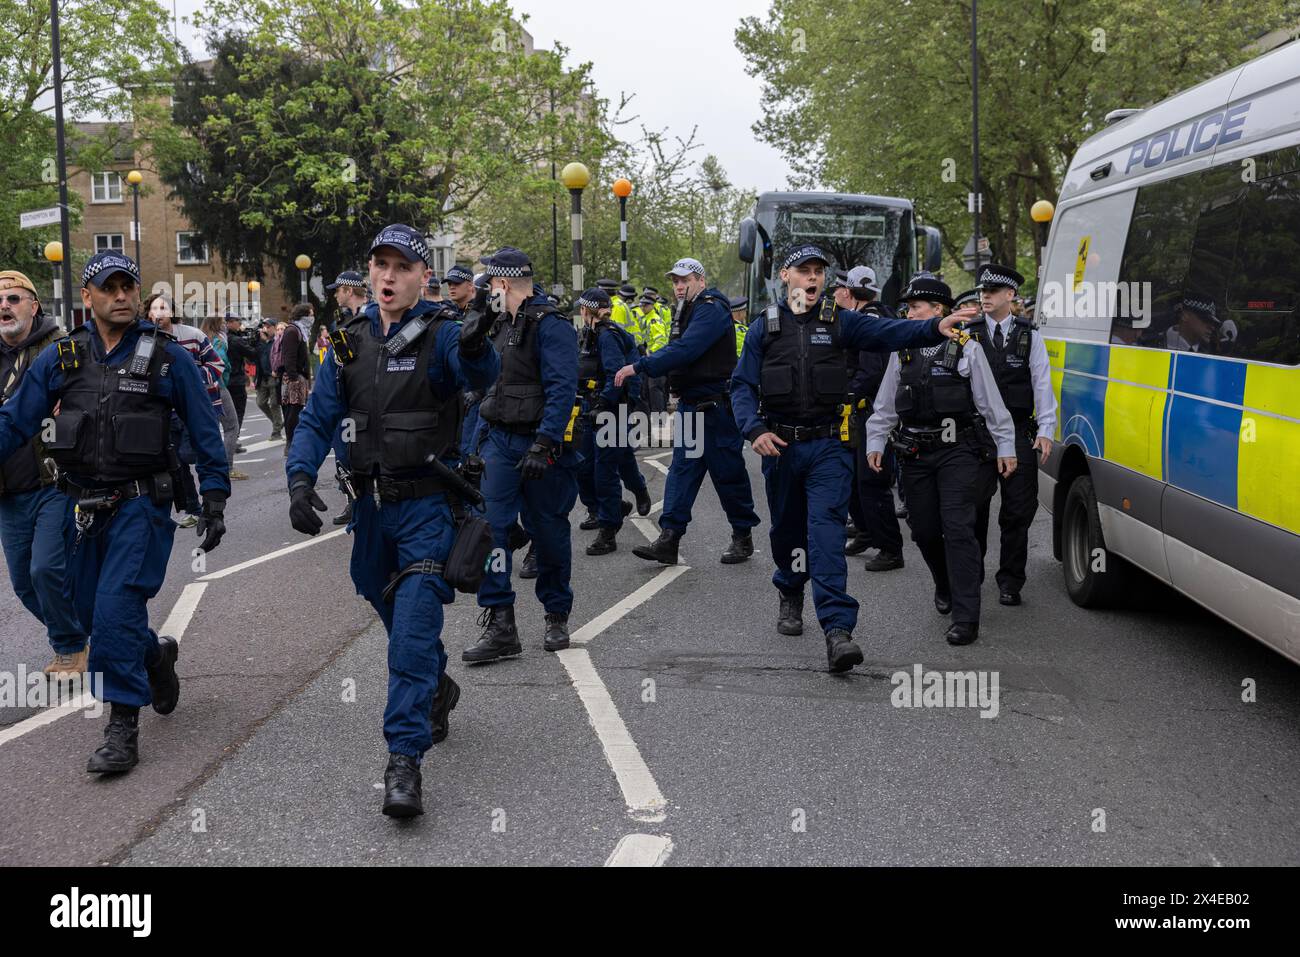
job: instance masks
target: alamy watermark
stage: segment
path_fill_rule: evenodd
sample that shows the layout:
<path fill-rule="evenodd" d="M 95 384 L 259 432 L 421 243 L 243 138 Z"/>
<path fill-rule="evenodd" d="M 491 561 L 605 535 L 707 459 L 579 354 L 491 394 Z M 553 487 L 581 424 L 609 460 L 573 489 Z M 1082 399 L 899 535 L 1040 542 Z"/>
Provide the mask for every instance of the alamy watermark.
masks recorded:
<path fill-rule="evenodd" d="M 699 458 L 703 453 L 704 413 L 698 410 L 685 415 L 680 411 L 647 413 L 620 406 L 617 411 L 603 410 L 594 415 L 595 443 L 600 448 L 635 448 L 658 444 L 658 436 L 671 429 L 673 447 L 682 446 L 686 458 Z"/>
<path fill-rule="evenodd" d="M 101 716 L 104 710 L 103 703 L 90 693 L 92 683 L 87 674 L 76 674 L 67 679 L 55 680 L 42 671 L 27 672 L 26 667 L 20 663 L 16 672 L 0 671 L 0 708 L 14 708 L 45 709 L 79 705 L 84 708 L 86 717 L 93 718 Z M 103 673 L 97 673 L 93 684 L 99 688 L 103 685 Z"/>
<path fill-rule="evenodd" d="M 1037 300 L 1037 310 L 1053 317 L 1091 319 L 1124 319 L 1131 328 L 1138 329 L 1146 328 L 1151 323 L 1152 287 L 1151 282 L 1110 282 L 1076 281 L 1071 273 L 1060 282 L 1050 280 L 1044 283 Z"/>
<path fill-rule="evenodd" d="M 981 718 L 996 718 L 1000 712 L 999 672 L 993 671 L 926 671 L 920 663 L 913 665 L 912 671 L 896 671 L 890 679 L 894 689 L 890 696 L 891 704 L 897 708 L 979 708 Z"/>

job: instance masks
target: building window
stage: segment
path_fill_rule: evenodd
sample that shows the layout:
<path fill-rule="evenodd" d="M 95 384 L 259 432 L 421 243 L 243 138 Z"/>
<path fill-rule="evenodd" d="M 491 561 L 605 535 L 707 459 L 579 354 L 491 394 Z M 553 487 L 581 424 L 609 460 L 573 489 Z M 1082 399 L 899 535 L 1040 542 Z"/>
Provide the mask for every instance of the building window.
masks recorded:
<path fill-rule="evenodd" d="M 177 262 L 181 264 L 200 264 L 209 262 L 207 248 L 197 232 L 177 232 Z"/>
<path fill-rule="evenodd" d="M 122 182 L 119 173 L 111 171 L 92 174 L 92 203 L 122 203 Z"/>
<path fill-rule="evenodd" d="M 107 251 L 115 251 L 120 252 L 124 251 L 124 234 L 94 234 L 94 247 L 96 253 Z"/>

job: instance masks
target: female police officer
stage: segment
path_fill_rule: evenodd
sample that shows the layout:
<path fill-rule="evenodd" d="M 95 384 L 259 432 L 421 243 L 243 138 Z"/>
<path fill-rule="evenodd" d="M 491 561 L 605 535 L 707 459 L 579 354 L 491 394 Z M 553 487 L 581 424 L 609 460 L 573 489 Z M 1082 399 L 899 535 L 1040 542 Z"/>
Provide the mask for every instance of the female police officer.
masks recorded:
<path fill-rule="evenodd" d="M 980 345 L 964 335 L 959 340 L 937 347 L 903 350 L 890 358 L 867 428 L 868 466 L 880 472 L 885 445 L 896 425 L 899 429 L 894 445 L 902 460 L 902 474 L 913 537 L 935 580 L 935 605 L 941 614 L 952 613 L 952 623 L 944 636 L 951 645 L 965 645 L 978 638 L 982 560 L 975 532 L 976 508 L 991 492 L 996 474 L 1011 475 L 1017 464 L 1012 421 Z M 932 322 L 953 304 L 950 288 L 929 273 L 915 275 L 900 298 L 910 320 Z M 949 315 L 949 320 L 974 318 L 974 307 Z M 996 444 L 997 470 L 989 459 L 990 431 Z"/>

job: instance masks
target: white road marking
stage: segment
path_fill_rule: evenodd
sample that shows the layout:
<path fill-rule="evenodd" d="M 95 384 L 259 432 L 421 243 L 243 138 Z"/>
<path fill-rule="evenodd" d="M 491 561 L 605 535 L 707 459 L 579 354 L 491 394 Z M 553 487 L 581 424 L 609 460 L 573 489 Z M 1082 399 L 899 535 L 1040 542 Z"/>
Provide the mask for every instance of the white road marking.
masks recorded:
<path fill-rule="evenodd" d="M 321 543 L 346 534 L 346 528 L 342 528 L 297 543 L 203 576 L 199 580 L 204 582 L 218 580 L 246 569 L 283 556 Z"/>
<path fill-rule="evenodd" d="M 556 653 L 581 699 L 622 792 L 630 817 L 645 822 L 658 822 L 664 820 L 667 803 L 621 718 L 607 688 L 597 673 L 586 650 L 581 648 L 569 648 Z"/>
<path fill-rule="evenodd" d="M 571 634 L 571 642 L 581 644 L 588 643 L 603 631 L 621 619 L 629 612 L 647 601 L 689 569 L 688 565 L 679 564 L 671 566 L 664 566 L 656 576 Z"/>
<path fill-rule="evenodd" d="M 647 459 L 646 462 L 655 468 L 665 475 L 669 473 L 669 468 L 655 459 Z"/>
<path fill-rule="evenodd" d="M 282 439 L 271 440 L 270 439 L 257 442 L 246 446 L 246 452 L 251 453 L 265 450 L 274 447 L 283 445 L 284 443 Z"/>
<path fill-rule="evenodd" d="M 0 731 L 0 746 L 56 721 L 70 714 L 90 708 L 94 700 L 90 692 L 85 692 L 72 701 L 55 708 L 47 709 Z M 187 629 L 199 601 L 208 585 L 200 581 L 186 585 L 159 631 L 173 637 L 179 642 Z"/>
<path fill-rule="evenodd" d="M 656 835 L 636 833 L 626 835 L 619 840 L 604 866 L 609 867 L 650 867 L 663 866 L 672 852 L 674 845 L 670 838 Z"/>
<path fill-rule="evenodd" d="M 644 459 L 647 461 L 653 462 L 665 457 L 672 455 L 672 450 L 669 451 L 658 453 L 654 455 L 648 456 Z"/>
<path fill-rule="evenodd" d="M 267 460 L 264 458 L 252 458 L 250 459 L 236 459 L 236 464 L 249 464 L 263 462 Z"/>

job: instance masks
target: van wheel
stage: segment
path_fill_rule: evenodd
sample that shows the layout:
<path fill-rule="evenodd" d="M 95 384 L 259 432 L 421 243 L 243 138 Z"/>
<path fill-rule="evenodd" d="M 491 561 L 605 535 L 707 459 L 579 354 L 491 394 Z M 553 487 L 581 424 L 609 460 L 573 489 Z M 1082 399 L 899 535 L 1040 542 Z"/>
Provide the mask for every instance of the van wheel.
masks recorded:
<path fill-rule="evenodd" d="M 1129 570 L 1128 563 L 1106 549 L 1092 481 L 1089 476 L 1079 476 L 1071 485 L 1065 500 L 1062 534 L 1063 569 L 1067 591 L 1074 604 L 1087 608 L 1099 608 L 1114 605 L 1124 592 Z"/>

